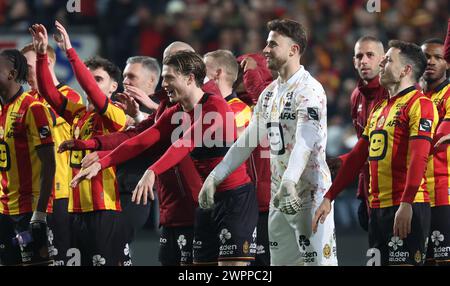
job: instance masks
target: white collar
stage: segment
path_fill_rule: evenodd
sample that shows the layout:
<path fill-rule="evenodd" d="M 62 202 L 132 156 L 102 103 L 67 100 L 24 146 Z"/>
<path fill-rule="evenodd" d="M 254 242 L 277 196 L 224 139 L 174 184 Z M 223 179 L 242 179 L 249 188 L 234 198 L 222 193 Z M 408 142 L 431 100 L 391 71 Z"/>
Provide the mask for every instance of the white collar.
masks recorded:
<path fill-rule="evenodd" d="M 288 86 L 293 84 L 294 83 L 305 74 L 306 70 L 304 69 L 303 65 L 300 65 L 300 68 L 284 83 L 281 82 L 281 78 L 282 77 L 278 76 L 277 81 L 278 85 L 283 86 L 287 85 Z"/>

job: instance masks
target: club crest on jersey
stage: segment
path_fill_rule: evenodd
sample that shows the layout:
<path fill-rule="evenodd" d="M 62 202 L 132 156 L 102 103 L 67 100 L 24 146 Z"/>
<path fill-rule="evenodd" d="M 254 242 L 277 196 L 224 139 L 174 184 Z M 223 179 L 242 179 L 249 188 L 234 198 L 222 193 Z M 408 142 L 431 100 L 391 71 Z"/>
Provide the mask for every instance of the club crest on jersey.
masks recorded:
<path fill-rule="evenodd" d="M 318 108 L 316 107 L 309 107 L 307 108 L 308 118 L 310 120 L 314 120 L 318 121 L 319 119 L 319 115 Z"/>
<path fill-rule="evenodd" d="M 377 126 L 379 128 L 381 128 L 383 125 L 385 121 L 385 117 L 383 116 L 381 116 L 378 121 Z"/>
<path fill-rule="evenodd" d="M 431 132 L 432 120 L 423 118 L 421 118 L 419 124 L 419 131 L 430 132 Z"/>

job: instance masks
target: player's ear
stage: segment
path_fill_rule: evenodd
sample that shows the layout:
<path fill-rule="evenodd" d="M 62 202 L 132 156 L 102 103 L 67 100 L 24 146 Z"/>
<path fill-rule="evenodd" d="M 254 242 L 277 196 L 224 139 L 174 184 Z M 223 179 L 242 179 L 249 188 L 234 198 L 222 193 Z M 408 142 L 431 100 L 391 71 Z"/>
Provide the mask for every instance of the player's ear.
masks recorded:
<path fill-rule="evenodd" d="M 188 77 L 187 82 L 188 85 L 193 84 L 195 84 L 195 75 L 192 73 L 190 73 Z"/>
<path fill-rule="evenodd" d="M 113 93 L 117 91 L 119 85 L 118 84 L 116 81 L 113 81 L 111 85 L 111 93 Z"/>
<path fill-rule="evenodd" d="M 300 46 L 297 44 L 292 44 L 291 46 L 289 55 L 292 56 L 293 56 L 298 53 L 299 55 L 301 54 L 300 51 Z"/>
<path fill-rule="evenodd" d="M 402 78 L 410 74 L 411 73 L 413 73 L 413 69 L 411 65 L 408 64 L 403 68 L 403 72 L 402 70 L 400 77 Z"/>

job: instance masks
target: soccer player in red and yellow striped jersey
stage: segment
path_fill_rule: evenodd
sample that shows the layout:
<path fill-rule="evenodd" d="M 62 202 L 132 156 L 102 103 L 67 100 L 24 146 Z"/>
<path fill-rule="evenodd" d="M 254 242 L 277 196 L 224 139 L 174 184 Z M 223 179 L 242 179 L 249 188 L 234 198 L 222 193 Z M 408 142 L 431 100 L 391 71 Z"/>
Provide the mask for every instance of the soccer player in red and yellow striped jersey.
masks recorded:
<path fill-rule="evenodd" d="M 450 263 L 450 223 L 449 219 L 450 213 L 450 146 L 445 144 L 433 151 L 428 162 L 426 174 L 427 180 L 427 187 L 430 193 L 431 215 L 431 228 L 427 253 L 427 263 L 432 264 L 436 263 L 441 264 L 446 264 Z M 435 104 L 438 110 L 439 118 L 439 123 L 435 138 L 436 140 L 443 135 L 450 133 L 450 84 L 447 76 L 447 72 L 449 65 L 444 58 L 444 44 L 442 40 L 438 39 L 429 39 L 422 44 L 421 48 L 427 59 L 427 66 L 422 77 L 424 81 L 424 92 Z"/>
<path fill-rule="evenodd" d="M 430 214 L 429 197 L 424 178 L 431 142 L 438 119 L 437 110 L 431 101 L 414 87 L 425 69 L 426 59 L 418 45 L 399 41 L 392 41 L 388 44 L 390 48 L 380 64 L 380 83 L 389 91 L 389 97 L 373 108 L 363 135 L 352 151 L 343 157 L 343 163 L 330 189 L 327 193 L 313 220 L 313 232 L 319 222 L 323 223 L 331 209 L 331 202 L 352 180 L 367 158 L 369 159 L 370 181 L 369 200 L 371 212 L 369 223 L 369 247 L 374 251 L 380 252 L 380 265 L 423 265 L 425 255 L 425 242 L 429 234 Z"/>
<path fill-rule="evenodd" d="M 69 223 L 68 207 L 69 189 L 69 176 L 71 169 L 68 163 L 69 159 L 69 152 L 57 152 L 55 147 L 56 170 L 54 186 L 48 208 L 49 215 L 48 220 L 49 230 L 53 234 L 54 257 L 54 265 L 65 265 L 68 258 L 66 254 L 70 244 L 71 229 Z M 70 130 L 71 126 L 60 116 L 56 112 L 45 100 L 39 93 L 37 84 L 36 67 L 36 60 L 37 56 L 32 43 L 22 47 L 21 52 L 27 60 L 28 68 L 28 77 L 27 81 L 31 89 L 28 93 L 43 104 L 49 109 L 54 126 L 52 135 L 56 146 L 58 146 L 63 142 L 71 138 Z M 48 63 L 53 83 L 61 94 L 71 101 L 77 103 L 82 104 L 82 98 L 75 90 L 66 85 L 59 82 L 55 74 L 54 69 L 56 61 L 56 56 L 55 52 L 51 46 L 47 46 Z"/>
<path fill-rule="evenodd" d="M 53 125 L 48 109 L 41 103 L 24 91 L 21 84 L 26 82 L 28 72 L 25 57 L 17 50 L 6 50 L 0 53 L 0 97 L 1 103 L 0 126 L 0 245 L 2 245 L 0 252 L 0 264 L 7 265 L 15 265 L 25 263 L 35 263 L 48 262 L 46 211 L 49 198 L 51 194 L 55 171 L 54 144 L 52 134 Z M 30 229 L 33 241 L 27 245 L 13 245 L 12 240 L 15 235 Z"/>
<path fill-rule="evenodd" d="M 85 66 L 71 46 L 69 37 L 63 26 L 56 21 L 56 27 L 62 36 L 57 42 L 58 46 L 66 52 L 78 81 L 88 96 L 89 107 L 68 100 L 52 84 L 51 77 L 48 69 L 46 49 L 49 40 L 44 25 L 33 25 L 31 32 L 33 36 L 33 42 L 38 53 L 37 64 L 38 87 L 42 94 L 55 110 L 60 115 L 72 126 L 71 131 L 72 139 L 86 140 L 96 135 L 107 134 L 124 129 L 126 120 L 125 113 L 110 100 L 111 95 L 115 92 L 120 81 L 120 70 L 106 59 L 96 58 L 87 61 Z M 121 211 L 120 201 L 114 168 L 107 168 L 92 180 L 69 190 L 69 211 L 74 217 L 74 228 L 76 232 L 74 242 L 82 250 L 81 265 L 118 265 L 123 249 L 121 234 L 121 222 L 118 211 Z M 81 161 L 88 151 L 71 151 L 69 157 L 69 164 L 72 168 L 70 179 L 81 170 Z M 82 232 L 88 232 L 90 236 L 96 238 L 86 244 L 82 236 Z M 92 216 L 89 212 L 95 212 Z"/>

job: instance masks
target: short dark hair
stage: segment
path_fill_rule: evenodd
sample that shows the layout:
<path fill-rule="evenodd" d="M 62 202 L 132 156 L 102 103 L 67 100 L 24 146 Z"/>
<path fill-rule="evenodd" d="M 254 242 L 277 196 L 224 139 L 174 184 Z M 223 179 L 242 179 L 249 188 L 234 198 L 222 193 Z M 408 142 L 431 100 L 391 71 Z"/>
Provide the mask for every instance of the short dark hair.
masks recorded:
<path fill-rule="evenodd" d="M 432 38 L 425 40 L 422 44 L 422 45 L 427 44 L 435 44 L 444 45 L 444 41 L 442 39 L 436 38 Z"/>
<path fill-rule="evenodd" d="M 28 72 L 28 67 L 26 58 L 24 56 L 19 50 L 15 49 L 8 49 L 1 51 L 0 56 L 2 56 L 12 63 L 14 71 L 15 69 L 17 73 L 15 80 L 18 83 L 23 84 L 27 82 Z"/>
<path fill-rule="evenodd" d="M 115 81 L 120 84 L 122 81 L 122 75 L 120 69 L 113 63 L 108 60 L 98 56 L 95 56 L 85 61 L 85 64 L 89 69 L 94 70 L 100 68 L 101 68 Z"/>
<path fill-rule="evenodd" d="M 192 73 L 194 75 L 196 84 L 200 88 L 203 84 L 204 79 L 206 76 L 206 67 L 201 56 L 195 52 L 187 51 L 180 51 L 166 57 L 163 62 L 164 65 L 169 65 L 174 67 L 177 71 L 186 76 Z"/>
<path fill-rule="evenodd" d="M 416 44 L 398 40 L 392 40 L 388 43 L 389 48 L 396 48 L 400 50 L 400 55 L 404 62 L 411 65 L 413 69 L 413 75 L 415 80 L 418 81 L 424 72 L 427 65 L 427 60 L 420 47 Z"/>
<path fill-rule="evenodd" d="M 274 31 L 292 39 L 296 43 L 300 46 L 300 54 L 303 54 L 305 52 L 307 45 L 307 37 L 306 30 L 303 25 L 295 21 L 288 19 L 275 19 L 267 23 L 267 27 L 269 31 Z"/>

